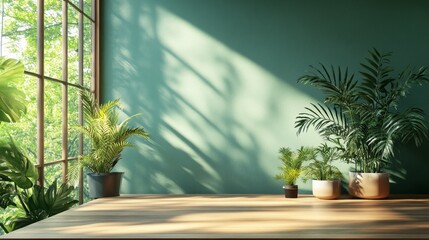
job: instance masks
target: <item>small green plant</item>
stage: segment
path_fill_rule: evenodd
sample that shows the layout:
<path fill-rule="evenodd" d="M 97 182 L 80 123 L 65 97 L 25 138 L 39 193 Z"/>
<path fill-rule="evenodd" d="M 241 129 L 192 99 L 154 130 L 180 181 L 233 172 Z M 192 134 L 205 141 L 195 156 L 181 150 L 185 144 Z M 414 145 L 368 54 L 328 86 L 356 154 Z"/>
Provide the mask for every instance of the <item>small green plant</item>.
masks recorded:
<path fill-rule="evenodd" d="M 325 143 L 321 145 L 316 149 L 317 158 L 312 159 L 311 163 L 304 167 L 303 168 L 303 181 L 305 182 L 310 179 L 317 180 L 336 180 L 342 178 L 342 174 L 340 170 L 336 166 L 332 165 L 332 162 L 339 159 L 340 155 L 337 149 L 329 146 Z"/>
<path fill-rule="evenodd" d="M 279 151 L 279 159 L 282 163 L 282 167 L 279 167 L 280 173 L 275 176 L 276 179 L 283 180 L 286 185 L 296 185 L 296 182 L 302 172 L 304 162 L 316 158 L 316 152 L 314 148 L 307 147 L 303 147 L 299 148 L 295 153 L 290 148 L 286 148 L 282 147 Z"/>

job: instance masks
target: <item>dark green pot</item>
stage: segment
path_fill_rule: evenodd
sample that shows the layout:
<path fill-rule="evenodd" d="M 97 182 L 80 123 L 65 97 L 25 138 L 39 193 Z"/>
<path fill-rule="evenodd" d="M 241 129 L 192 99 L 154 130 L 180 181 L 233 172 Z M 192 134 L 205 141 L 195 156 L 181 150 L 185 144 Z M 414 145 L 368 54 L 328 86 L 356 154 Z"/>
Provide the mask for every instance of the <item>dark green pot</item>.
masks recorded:
<path fill-rule="evenodd" d="M 86 176 L 88 176 L 88 182 L 89 192 L 90 198 L 97 199 L 95 198 L 111 197 L 120 196 L 120 189 L 122 178 L 123 172 L 112 172 L 110 173 L 90 173 Z"/>

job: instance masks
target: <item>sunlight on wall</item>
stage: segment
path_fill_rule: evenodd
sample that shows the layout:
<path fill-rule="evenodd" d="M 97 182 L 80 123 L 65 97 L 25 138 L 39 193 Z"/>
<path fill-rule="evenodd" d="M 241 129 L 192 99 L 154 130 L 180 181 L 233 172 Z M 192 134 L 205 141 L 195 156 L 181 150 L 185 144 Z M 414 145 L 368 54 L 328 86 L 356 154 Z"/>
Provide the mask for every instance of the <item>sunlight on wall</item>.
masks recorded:
<path fill-rule="evenodd" d="M 294 125 L 295 118 L 313 99 L 297 90 L 290 82 L 296 83 L 296 79 L 281 79 L 194 26 L 163 8 L 156 6 L 152 13 L 148 8 L 138 15 L 139 38 L 156 43 L 150 47 L 159 47 L 162 66 L 151 63 L 153 56 L 146 56 L 139 47 L 129 48 L 133 43 L 116 45 L 115 65 L 127 76 L 119 76 L 135 81 L 148 81 L 154 74 L 142 77 L 143 68 L 133 61 L 136 54 L 133 50 L 141 52 L 141 58 L 150 62 L 142 64 L 151 71 L 158 66 L 160 73 L 156 79 L 150 79 L 151 83 L 144 86 L 152 91 L 156 91 L 162 105 L 168 105 L 159 113 L 160 103 L 140 105 L 145 118 L 150 122 L 151 131 L 159 135 L 176 153 L 160 153 L 166 148 L 166 144 L 150 149 L 142 143 L 137 143 L 141 155 L 150 156 L 154 165 L 167 161 L 174 161 L 165 164 L 172 173 L 159 171 L 152 173 L 152 180 L 163 187 L 167 192 L 184 193 L 183 185 L 196 180 L 208 192 L 231 192 L 231 185 L 240 191 L 252 192 L 252 185 L 259 192 L 270 191 L 264 185 L 278 184 L 273 178 L 280 163 L 278 159 L 278 149 L 283 146 L 295 149 L 302 145 L 315 146 L 320 142 L 319 136 L 312 132 L 297 137 Z M 129 100 L 131 87 L 124 81 L 114 87 L 113 97 L 121 98 L 126 110 L 135 107 L 135 100 Z M 111 21 L 119 28 L 127 22 L 132 10 L 129 5 L 123 4 L 118 9 L 119 15 Z M 140 94 L 137 101 L 146 103 L 153 100 Z M 126 177 L 125 182 L 133 182 L 136 176 Z M 186 177 L 194 179 L 180 183 L 178 179 Z M 128 167 L 119 165 L 117 170 L 123 170 Z M 309 183 L 301 188 L 310 190 Z M 128 185 L 124 188 L 129 192 L 133 191 Z M 186 163 L 185 159 L 192 159 L 193 163 Z M 157 85 L 151 89 L 152 83 Z M 159 114 L 159 119 L 154 117 Z"/>
<path fill-rule="evenodd" d="M 165 65 L 163 69 L 166 79 L 168 90 L 163 93 L 168 96 L 173 91 L 181 101 L 180 106 L 182 110 L 165 114 L 162 119 L 176 129 L 187 139 L 196 145 L 201 151 L 209 153 L 214 149 L 227 153 L 237 166 L 246 168 L 245 164 L 248 164 L 247 154 L 242 150 L 254 148 L 260 149 L 256 157 L 258 163 L 270 176 L 277 163 L 276 154 L 280 146 L 289 146 L 297 149 L 301 144 L 308 145 L 316 145 L 321 140 L 313 134 L 297 137 L 294 127 L 295 116 L 304 108 L 311 99 L 296 90 L 291 86 L 252 62 L 233 51 L 215 39 L 164 9 L 158 8 L 156 13 L 159 17 L 157 28 L 157 36 L 164 48 Z M 175 134 L 165 129 L 162 134 L 170 143 L 187 152 L 213 176 L 216 182 L 220 180 L 215 170 L 185 142 Z M 237 142 L 235 146 L 224 140 L 225 134 Z M 263 157 L 272 155 L 272 160 Z M 147 29 L 146 25 L 142 24 L 142 28 Z"/>

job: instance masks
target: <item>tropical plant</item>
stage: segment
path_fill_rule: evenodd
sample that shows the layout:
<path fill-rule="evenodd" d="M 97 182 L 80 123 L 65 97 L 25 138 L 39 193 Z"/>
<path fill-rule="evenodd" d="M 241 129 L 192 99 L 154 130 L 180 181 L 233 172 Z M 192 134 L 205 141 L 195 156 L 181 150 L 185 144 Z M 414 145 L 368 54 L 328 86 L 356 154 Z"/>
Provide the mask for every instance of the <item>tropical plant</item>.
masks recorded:
<path fill-rule="evenodd" d="M 46 218 L 68 209 L 78 202 L 72 198 L 70 196 L 74 188 L 65 184 L 58 185 L 56 180 L 46 189 L 34 184 L 38 176 L 35 166 L 31 162 L 16 145 L 12 139 L 8 141 L 2 140 L 0 144 L 0 207 L 13 213 L 1 218 L 3 221 L 0 225 L 3 231 L 7 233 L 35 222 Z"/>
<path fill-rule="evenodd" d="M 407 94 L 411 87 L 429 81 L 426 67 L 416 68 L 408 67 L 396 77 L 392 76 L 393 70 L 390 66 L 391 53 L 382 53 L 374 49 L 361 65 L 362 69 L 360 73 L 362 77 L 361 81 L 354 80 L 354 74 L 349 74 L 348 69 L 344 71 L 339 67 L 336 71 L 332 65 L 329 71 L 322 63 L 320 68 L 312 67 L 315 72 L 299 78 L 298 82 L 314 86 L 322 91 L 325 95 L 324 104 L 311 104 L 311 107 L 306 107 L 306 111 L 298 115 L 295 125 L 299 134 L 306 131 L 312 126 L 326 139 L 336 144 L 338 148 L 342 150 L 341 158 L 355 165 L 355 170 L 363 172 L 381 172 L 393 159 L 397 142 L 407 142 L 411 140 L 418 146 L 427 138 L 427 128 L 423 110 L 419 108 L 413 107 L 403 110 L 398 107 L 400 102 Z"/>
<path fill-rule="evenodd" d="M 310 179 L 317 180 L 334 180 L 341 179 L 342 175 L 341 171 L 336 166 L 332 165 L 332 162 L 339 159 L 340 155 L 338 151 L 335 147 L 330 147 L 325 142 L 316 149 L 316 153 L 318 157 L 313 159 L 308 165 L 303 167 L 303 181 L 305 182 Z"/>
<path fill-rule="evenodd" d="M 0 57 L 0 122 L 13 122 L 18 121 L 20 117 L 25 111 L 26 107 L 25 100 L 25 96 L 23 92 L 16 87 L 22 84 L 24 77 L 24 65 L 19 61 L 12 59 L 4 57 Z"/>
<path fill-rule="evenodd" d="M 116 109 L 120 108 L 120 103 L 119 99 L 99 105 L 92 94 L 85 91 L 81 91 L 85 120 L 84 126 L 77 126 L 78 130 L 86 136 L 89 140 L 91 145 L 91 149 L 89 155 L 83 156 L 79 159 L 79 167 L 85 167 L 94 173 L 109 173 L 121 158 L 121 154 L 124 148 L 132 146 L 132 145 L 127 139 L 132 136 L 137 135 L 148 139 L 149 135 L 143 127 L 129 127 L 128 122 L 138 114 L 130 117 L 119 123 L 119 113 Z"/>
<path fill-rule="evenodd" d="M 282 161 L 282 165 L 283 166 L 279 167 L 280 173 L 275 176 L 276 179 L 283 180 L 286 185 L 296 185 L 297 180 L 301 174 L 304 162 L 316 158 L 316 153 L 314 148 L 306 147 L 302 147 L 293 152 L 290 148 L 286 148 L 282 147 L 279 151 L 280 157 L 279 155 L 279 160 Z"/>

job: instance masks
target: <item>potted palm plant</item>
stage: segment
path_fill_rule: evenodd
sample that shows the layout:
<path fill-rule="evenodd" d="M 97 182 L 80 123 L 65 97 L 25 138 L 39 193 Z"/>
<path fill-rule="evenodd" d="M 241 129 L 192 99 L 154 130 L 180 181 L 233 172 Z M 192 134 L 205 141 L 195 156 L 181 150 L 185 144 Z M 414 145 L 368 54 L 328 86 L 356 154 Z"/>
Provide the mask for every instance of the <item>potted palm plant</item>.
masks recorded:
<path fill-rule="evenodd" d="M 355 80 L 354 74 L 348 74 L 348 69 L 344 70 L 331 68 L 326 68 L 322 63 L 320 68 L 312 67 L 315 71 L 298 79 L 298 82 L 314 86 L 322 91 L 325 95 L 323 104 L 314 104 L 306 108 L 306 112 L 300 113 L 297 118 L 295 126 L 299 133 L 306 132 L 311 125 L 326 139 L 337 145 L 342 153 L 340 158 L 354 165 L 354 171 L 349 173 L 349 193 L 356 197 L 377 199 L 387 197 L 389 193 L 389 175 L 384 170 L 393 159 L 395 152 L 395 145 L 399 142 L 414 141 L 415 145 L 420 145 L 427 137 L 427 128 L 423 110 L 417 107 L 405 108 L 398 108 L 399 104 L 411 87 L 429 81 L 426 67 L 416 68 L 408 67 L 396 76 L 392 76 L 393 70 L 390 66 L 391 53 L 383 53 L 375 49 L 369 51 L 369 55 L 361 65 L 362 69 L 359 73 L 362 77 L 360 81 Z"/>
<path fill-rule="evenodd" d="M 85 91 L 81 91 L 85 122 L 84 126 L 77 126 L 78 130 L 88 139 L 91 145 L 91 149 L 88 155 L 80 157 L 78 163 L 78 168 L 85 168 L 92 172 L 88 174 L 88 185 L 91 198 L 110 197 L 119 196 L 121 181 L 123 172 L 112 172 L 112 170 L 121 158 L 121 154 L 124 149 L 133 145 L 127 139 L 132 136 L 140 136 L 148 139 L 149 135 L 143 127 L 129 127 L 128 123 L 135 115 L 128 118 L 121 122 L 119 120 L 119 112 L 117 111 L 120 103 L 119 99 L 102 104 L 97 103 L 93 95 Z"/>
<path fill-rule="evenodd" d="M 314 196 L 320 199 L 337 199 L 341 195 L 341 191 L 340 186 L 342 175 L 341 171 L 336 166 L 332 165 L 332 161 L 339 159 L 339 154 L 336 148 L 328 146 L 325 142 L 317 148 L 316 151 L 318 158 L 313 159 L 308 165 L 303 168 L 303 181 L 305 182 L 312 178 L 312 191 Z"/>
<path fill-rule="evenodd" d="M 315 149 L 308 147 L 302 147 L 293 152 L 290 148 L 286 148 L 282 147 L 279 151 L 280 157 L 279 155 L 279 159 L 282 163 L 282 166 L 279 167 L 280 173 L 275 176 L 276 179 L 283 180 L 285 184 L 283 188 L 285 192 L 285 198 L 297 198 L 298 194 L 298 187 L 295 183 L 301 174 L 304 162 L 315 158 Z"/>

